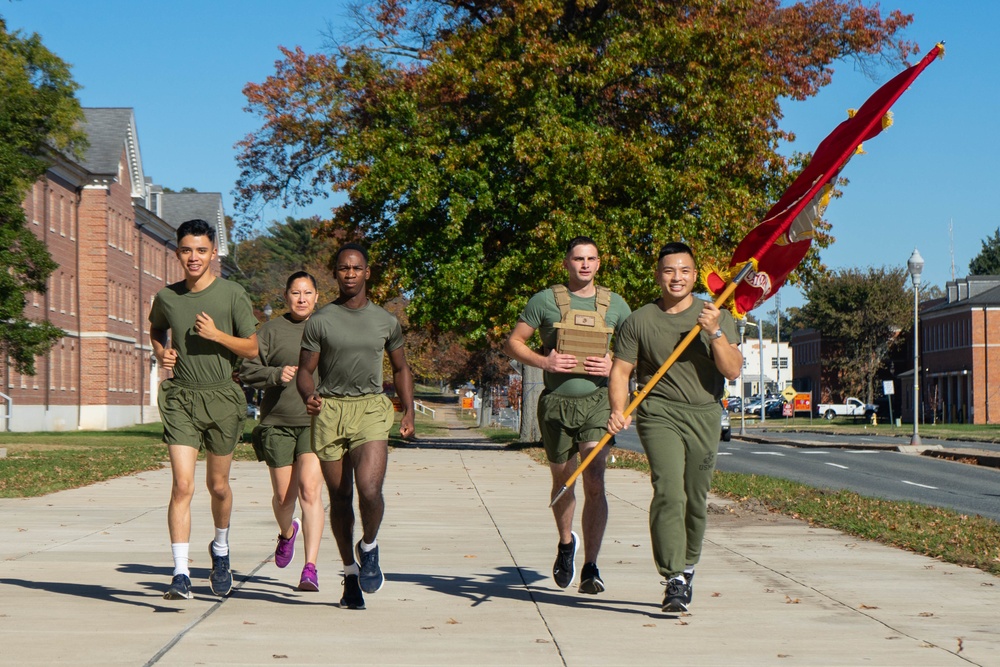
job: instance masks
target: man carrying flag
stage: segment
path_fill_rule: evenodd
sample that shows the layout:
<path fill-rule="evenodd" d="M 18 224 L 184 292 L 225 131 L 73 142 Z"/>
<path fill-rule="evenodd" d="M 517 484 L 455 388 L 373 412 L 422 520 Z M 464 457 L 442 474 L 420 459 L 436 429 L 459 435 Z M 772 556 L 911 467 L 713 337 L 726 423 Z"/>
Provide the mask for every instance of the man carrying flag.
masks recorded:
<path fill-rule="evenodd" d="M 648 383 L 693 327 L 701 327 L 700 335 L 650 390 L 646 399 L 637 409 L 637 431 L 649 463 L 653 490 L 649 517 L 654 561 L 667 586 L 662 608 L 664 612 L 685 612 L 691 602 L 694 567 L 699 561 L 707 518 L 707 500 L 719 444 L 719 401 L 724 393 L 724 378 L 735 379 L 741 372 L 743 357 L 737 345 L 738 335 L 732 314 L 693 296 L 699 273 L 692 250 L 685 244 L 677 242 L 664 245 L 659 254 L 655 278 L 662 296 L 631 314 L 618 333 L 615 358 L 609 378 L 610 415 L 606 428 L 611 435 L 629 427 L 632 415 L 623 415 L 628 399 L 628 381 L 635 368 L 640 386 Z"/>

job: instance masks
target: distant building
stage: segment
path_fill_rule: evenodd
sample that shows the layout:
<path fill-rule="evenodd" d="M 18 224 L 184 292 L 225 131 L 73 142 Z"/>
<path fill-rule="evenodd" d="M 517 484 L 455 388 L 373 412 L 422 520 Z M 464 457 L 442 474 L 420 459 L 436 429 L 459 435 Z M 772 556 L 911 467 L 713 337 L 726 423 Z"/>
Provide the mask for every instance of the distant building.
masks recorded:
<path fill-rule="evenodd" d="M 0 359 L 0 377 L 4 387 L 0 401 L 0 428 L 14 431 L 103 429 L 159 420 L 155 391 L 165 374 L 157 367 L 148 338 L 148 313 L 156 291 L 183 278 L 174 254 L 177 226 L 186 219 L 201 218 L 216 226 L 220 255 L 226 255 L 227 237 L 220 193 L 165 193 L 144 175 L 133 109 L 125 108 L 86 108 L 84 126 L 90 145 L 81 161 L 53 151 L 52 164 L 44 177 L 34 184 L 23 203 L 30 229 L 45 243 L 58 267 L 49 280 L 46 294 L 28 294 L 25 313 L 31 320 L 47 320 L 67 333 L 46 355 L 35 359 L 35 376 L 20 375 L 4 359 Z M 221 268 L 217 259 L 211 269 L 218 274 Z"/>
<path fill-rule="evenodd" d="M 778 394 L 787 386 L 793 384 L 793 350 L 787 342 L 776 343 L 772 339 L 763 338 L 763 349 L 759 338 L 745 336 L 741 349 L 744 359 L 742 372 L 740 378 L 728 382 L 727 387 L 730 396 L 740 396 L 740 382 L 743 384 L 743 396 L 747 397 L 760 395 L 762 386 L 765 394 Z M 763 373 L 761 365 L 761 348 L 763 352 Z"/>
<path fill-rule="evenodd" d="M 947 297 L 920 303 L 920 422 L 1000 424 L 1000 276 L 971 276 L 963 279 L 947 282 Z M 795 388 L 813 394 L 813 403 L 843 399 L 837 380 L 823 364 L 823 355 L 830 353 L 821 334 L 811 328 L 793 332 L 791 342 L 795 352 Z M 893 351 L 876 385 L 880 390 L 884 380 L 892 381 L 894 393 L 892 397 L 893 415 L 912 423 L 914 412 L 913 385 L 913 334 L 907 331 Z"/>
<path fill-rule="evenodd" d="M 922 422 L 1000 424 L 1000 276 L 971 276 L 947 283 L 945 300 L 920 311 L 920 341 Z M 901 375 L 903 396 L 903 419 L 913 420 L 913 369 Z"/>

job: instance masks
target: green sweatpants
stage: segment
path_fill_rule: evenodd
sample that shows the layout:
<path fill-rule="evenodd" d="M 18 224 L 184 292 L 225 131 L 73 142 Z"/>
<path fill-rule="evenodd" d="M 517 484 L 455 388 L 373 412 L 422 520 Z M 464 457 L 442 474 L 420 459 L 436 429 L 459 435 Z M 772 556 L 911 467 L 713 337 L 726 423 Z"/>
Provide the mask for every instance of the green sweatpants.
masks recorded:
<path fill-rule="evenodd" d="M 711 486 L 720 437 L 720 406 L 716 404 L 694 406 L 649 396 L 637 409 L 637 432 L 649 462 L 653 492 L 649 518 L 654 560 L 659 573 L 666 578 L 679 574 L 688 566 L 696 564 L 700 558 L 707 518 L 707 495 Z"/>

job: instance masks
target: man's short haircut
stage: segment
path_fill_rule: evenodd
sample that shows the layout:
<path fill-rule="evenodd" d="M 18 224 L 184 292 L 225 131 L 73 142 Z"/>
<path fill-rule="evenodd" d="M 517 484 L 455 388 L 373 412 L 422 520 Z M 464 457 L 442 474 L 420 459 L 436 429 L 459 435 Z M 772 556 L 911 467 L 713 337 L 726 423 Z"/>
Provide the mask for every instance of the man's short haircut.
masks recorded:
<path fill-rule="evenodd" d="M 296 280 L 304 278 L 309 280 L 312 284 L 314 289 L 318 289 L 316 278 L 306 271 L 297 271 L 289 276 L 286 282 L 285 292 L 289 291 L 292 285 Z"/>
<path fill-rule="evenodd" d="M 193 219 L 183 222 L 177 229 L 177 242 L 179 243 L 184 236 L 207 236 L 214 246 L 216 242 L 216 229 L 206 221 L 202 219 Z"/>
<path fill-rule="evenodd" d="M 593 245 L 597 249 L 598 247 L 596 243 L 592 238 L 585 236 L 577 236 L 570 240 L 567 246 L 566 255 L 571 254 L 574 248 L 581 245 Z M 599 255 L 599 248 L 598 253 Z"/>
<path fill-rule="evenodd" d="M 694 254 L 691 248 L 686 244 L 682 242 L 670 242 L 663 246 L 659 252 L 658 261 L 666 256 L 676 254 L 688 254 L 697 262 Z"/>
<path fill-rule="evenodd" d="M 352 242 L 349 242 L 342 245 L 335 254 L 334 261 L 334 267 L 338 264 L 340 256 L 345 252 L 353 250 L 359 252 L 362 256 L 366 264 L 368 264 L 368 254 L 366 249 L 360 244 Z"/>

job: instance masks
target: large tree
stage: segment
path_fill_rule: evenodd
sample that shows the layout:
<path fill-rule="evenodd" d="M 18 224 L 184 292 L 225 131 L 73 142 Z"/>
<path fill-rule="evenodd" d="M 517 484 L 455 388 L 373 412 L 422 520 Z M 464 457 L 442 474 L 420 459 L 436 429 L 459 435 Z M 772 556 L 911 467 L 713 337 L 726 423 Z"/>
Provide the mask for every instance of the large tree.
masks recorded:
<path fill-rule="evenodd" d="M 78 86 L 72 79 L 68 65 L 47 49 L 37 34 L 25 35 L 17 31 L 8 33 L 5 21 L 0 17 L 0 351 L 20 373 L 35 374 L 34 357 L 45 354 L 65 333 L 47 321 L 33 321 L 26 318 L 24 312 L 27 293 L 45 293 L 48 276 L 57 268 L 45 245 L 27 227 L 22 202 L 34 183 L 46 173 L 52 150 L 64 151 L 78 158 L 86 140 L 76 124 L 84 117 L 76 94 Z"/>
<path fill-rule="evenodd" d="M 237 209 L 247 219 L 267 201 L 306 202 L 331 190 L 348 192 L 348 202 L 335 209 L 332 227 L 369 242 L 385 288 L 409 295 L 411 320 L 461 332 L 481 344 L 503 338 L 531 293 L 564 278 L 560 264 L 566 240 L 579 233 L 593 236 L 602 248 L 603 266 L 598 278 L 636 306 L 655 295 L 651 265 L 662 242 L 683 237 L 704 261 L 728 261 L 736 244 L 783 191 L 806 156 L 779 154 L 779 144 L 794 137 L 779 127 L 782 99 L 805 99 L 829 82 L 836 62 L 849 58 L 868 66 L 883 58 L 895 66 L 915 49 L 896 35 L 912 20 L 896 11 L 886 15 L 858 0 L 811 0 L 786 5 L 778 0 L 608 1 L 383 0 L 358 9 L 358 37 L 329 54 L 287 49 L 266 82 L 246 85 L 247 110 L 259 116 L 262 126 L 241 143 Z M 821 268 L 815 251 L 801 268 L 807 278 Z M 822 222 L 818 248 L 832 241 Z"/>
<path fill-rule="evenodd" d="M 815 281 L 804 291 L 807 302 L 797 313 L 798 322 L 821 332 L 823 337 L 822 365 L 828 386 L 822 388 L 825 394 L 832 394 L 836 400 L 849 395 L 861 397 L 868 403 L 874 399 L 875 382 L 891 351 L 901 340 L 900 333 L 912 330 L 912 297 L 908 297 L 904 285 L 908 283 L 906 271 L 903 267 L 891 269 L 883 267 L 864 270 L 854 268 L 839 270 L 824 278 Z"/>
<path fill-rule="evenodd" d="M 970 275 L 1000 275 L 1000 228 L 998 228 L 991 237 L 984 239 L 982 243 L 982 248 L 979 254 L 970 262 L 969 269 Z"/>

